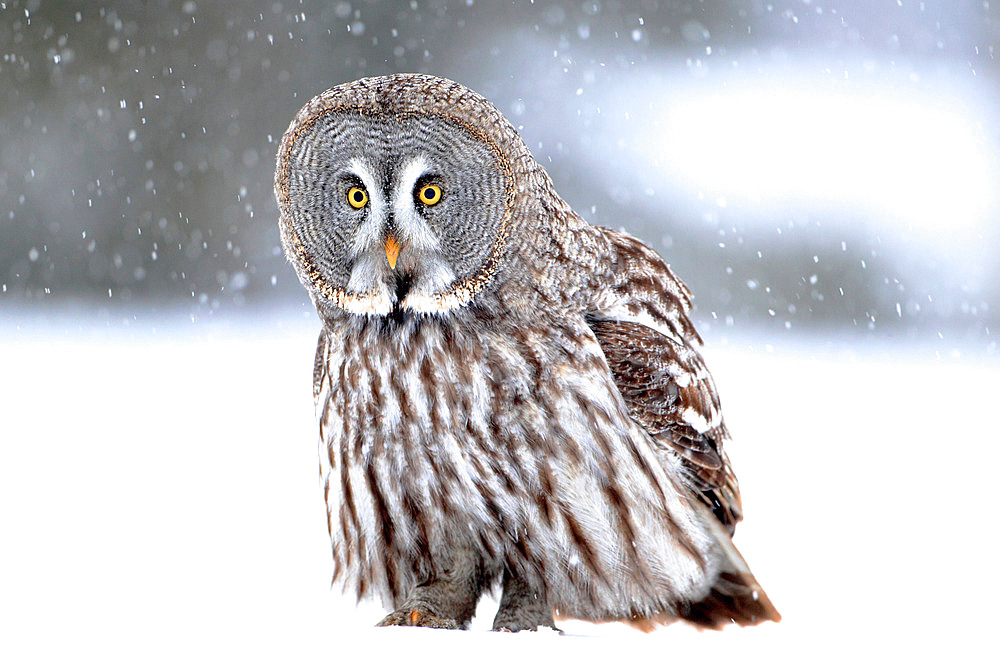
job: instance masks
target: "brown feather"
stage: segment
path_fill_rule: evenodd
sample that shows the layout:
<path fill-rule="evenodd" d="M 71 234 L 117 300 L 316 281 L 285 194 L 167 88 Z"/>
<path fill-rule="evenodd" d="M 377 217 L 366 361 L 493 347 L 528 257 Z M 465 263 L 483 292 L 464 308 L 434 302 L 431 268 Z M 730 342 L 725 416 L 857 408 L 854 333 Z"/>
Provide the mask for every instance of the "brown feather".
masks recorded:
<path fill-rule="evenodd" d="M 632 322 L 591 320 L 590 325 L 606 357 L 616 383 L 631 414 L 657 441 L 682 457 L 692 488 L 731 533 L 742 516 L 742 511 L 737 480 L 727 457 L 722 450 L 722 441 L 728 434 L 723 423 L 708 433 L 701 433 L 684 418 L 685 410 L 693 409 L 702 416 L 721 410 L 714 387 L 704 381 L 694 382 L 684 387 L 678 387 L 678 375 L 693 376 L 700 370 L 691 366 L 691 358 L 703 365 L 700 355 L 690 347 L 685 347 L 651 328 Z"/>

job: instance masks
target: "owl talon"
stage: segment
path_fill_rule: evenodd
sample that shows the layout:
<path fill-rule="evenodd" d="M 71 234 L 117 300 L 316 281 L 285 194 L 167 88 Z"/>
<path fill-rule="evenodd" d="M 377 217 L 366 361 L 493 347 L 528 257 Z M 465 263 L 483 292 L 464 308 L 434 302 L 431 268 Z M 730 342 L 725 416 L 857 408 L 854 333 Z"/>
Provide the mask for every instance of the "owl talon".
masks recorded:
<path fill-rule="evenodd" d="M 447 629 L 462 629 L 461 625 L 454 619 L 442 618 L 424 609 L 400 609 L 391 613 L 378 623 L 376 627 L 387 627 L 396 626 L 419 627 Z"/>
<path fill-rule="evenodd" d="M 563 631 L 557 627 L 546 625 L 539 625 L 537 626 L 515 627 L 511 628 L 505 627 L 494 627 L 492 631 L 497 632 L 510 634 L 527 631 L 530 632 L 536 632 L 543 628 L 549 628 L 562 636 Z"/>
<path fill-rule="evenodd" d="M 551 609 L 547 603 L 544 591 L 533 586 L 521 576 L 510 571 L 505 571 L 503 579 L 503 593 L 498 611 L 494 619 L 493 630 L 500 632 L 536 631 L 542 627 L 548 627 L 561 633 L 555 626 Z"/>

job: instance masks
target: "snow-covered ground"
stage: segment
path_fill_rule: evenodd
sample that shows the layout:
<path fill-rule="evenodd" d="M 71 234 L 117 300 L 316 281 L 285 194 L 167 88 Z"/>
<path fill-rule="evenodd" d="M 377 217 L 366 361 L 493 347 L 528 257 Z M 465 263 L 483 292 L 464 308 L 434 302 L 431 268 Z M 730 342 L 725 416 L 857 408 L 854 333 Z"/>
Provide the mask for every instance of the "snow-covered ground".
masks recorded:
<path fill-rule="evenodd" d="M 792 347 L 743 342 L 712 345 L 707 352 L 735 439 L 729 449 L 741 481 L 747 515 L 735 540 L 784 617 L 781 624 L 707 634 L 674 624 L 646 635 L 624 626 L 562 621 L 565 637 L 550 632 L 498 635 L 487 631 L 496 602 L 484 601 L 471 632 L 371 628 L 384 612 L 372 603 L 357 606 L 329 585 L 331 566 L 317 468 L 309 378 L 317 324 L 311 319 L 275 325 L 159 326 L 155 332 L 75 326 L 20 330 L 7 318 L 0 325 L 0 656 L 2 664 L 335 664 L 347 659 L 373 664 L 574 664 L 619 663 L 649 659 L 659 664 L 871 663 L 884 659 L 930 662 L 988 661 L 1000 589 L 995 574 L 995 476 L 1000 457 L 995 422 L 1000 364 L 995 357 L 938 357 L 924 348 L 811 349 L 807 338 Z"/>

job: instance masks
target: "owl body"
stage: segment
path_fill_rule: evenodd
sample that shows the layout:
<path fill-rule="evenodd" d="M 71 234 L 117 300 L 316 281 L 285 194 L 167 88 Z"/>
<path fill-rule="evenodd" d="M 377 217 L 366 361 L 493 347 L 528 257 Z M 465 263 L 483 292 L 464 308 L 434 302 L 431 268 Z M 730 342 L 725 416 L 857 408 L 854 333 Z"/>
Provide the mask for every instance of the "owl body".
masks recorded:
<path fill-rule="evenodd" d="M 709 530 L 691 518 L 691 502 L 677 485 L 678 465 L 657 453 L 646 436 L 618 402 L 598 345 L 580 324 L 509 318 L 500 325 L 477 314 L 461 321 L 417 320 L 388 324 L 364 320 L 325 330 L 318 349 L 316 385 L 321 412 L 322 472 L 334 545 L 335 575 L 363 597 L 371 586 L 388 607 L 400 606 L 411 588 L 448 564 L 448 554 L 459 544 L 483 555 L 483 577 L 494 580 L 508 566 L 549 590 L 552 607 L 576 618 L 606 618 L 628 609 L 628 617 L 672 609 L 679 599 L 701 598 L 720 563 Z"/>
<path fill-rule="evenodd" d="M 328 91 L 305 106 L 284 136 L 275 177 L 283 243 L 323 322 L 312 382 L 320 424 L 320 468 L 333 547 L 334 579 L 361 598 L 374 595 L 394 611 L 383 623 L 465 628 L 480 594 L 496 582 L 503 591 L 495 629 L 528 629 L 551 624 L 552 615 L 598 620 L 626 620 L 642 626 L 681 618 L 709 627 L 779 618 L 729 538 L 742 514 L 736 480 L 720 445 L 727 436 L 714 386 L 696 347 L 700 342 L 689 319 L 690 295 L 658 255 L 630 236 L 588 225 L 559 198 L 546 175 L 496 108 L 461 85 L 421 74 L 364 79 Z"/>

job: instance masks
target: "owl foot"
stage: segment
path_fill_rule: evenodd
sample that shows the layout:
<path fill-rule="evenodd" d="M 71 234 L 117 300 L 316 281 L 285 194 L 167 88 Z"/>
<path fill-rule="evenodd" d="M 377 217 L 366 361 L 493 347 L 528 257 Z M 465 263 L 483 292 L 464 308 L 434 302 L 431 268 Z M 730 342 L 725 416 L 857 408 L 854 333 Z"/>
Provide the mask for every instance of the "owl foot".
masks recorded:
<path fill-rule="evenodd" d="M 548 627 L 561 633 L 554 623 L 551 609 L 547 603 L 544 591 L 535 590 L 520 576 L 505 572 L 503 580 L 503 592 L 500 606 L 493 623 L 493 630 L 503 632 L 537 631 L 539 627 Z"/>
<path fill-rule="evenodd" d="M 453 619 L 439 617 L 423 604 L 415 607 L 406 606 L 391 613 L 378 623 L 376 627 L 405 626 L 450 629 L 463 629 L 463 625 Z"/>
<path fill-rule="evenodd" d="M 494 620 L 493 631 L 511 633 L 525 631 L 536 631 L 541 627 L 547 627 L 562 634 L 562 631 L 554 625 L 551 615 L 550 613 L 548 619 L 537 618 L 533 619 L 518 618 L 500 619 L 499 616 Z"/>
<path fill-rule="evenodd" d="M 381 621 L 377 626 L 409 626 L 454 629 L 467 629 L 474 614 L 482 586 L 481 566 L 477 557 L 471 551 L 457 549 L 450 556 L 447 566 L 441 569 L 435 577 L 413 587 L 408 596 L 398 609 Z"/>

